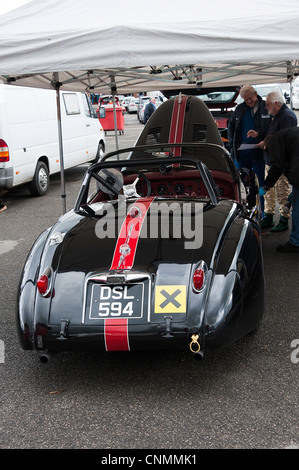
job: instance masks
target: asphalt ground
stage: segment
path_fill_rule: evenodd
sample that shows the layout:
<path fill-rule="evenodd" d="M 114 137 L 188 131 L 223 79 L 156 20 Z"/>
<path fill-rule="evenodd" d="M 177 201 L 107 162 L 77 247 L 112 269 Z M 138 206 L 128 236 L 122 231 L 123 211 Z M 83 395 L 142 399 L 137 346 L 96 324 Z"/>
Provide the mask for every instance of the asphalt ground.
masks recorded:
<path fill-rule="evenodd" d="M 76 353 L 62 353 L 47 365 L 40 364 L 38 353 L 22 350 L 19 344 L 15 324 L 15 305 L 19 279 L 27 255 L 34 241 L 43 230 L 54 223 L 62 213 L 60 177 L 56 175 L 51 178 L 50 192 L 43 198 L 32 198 L 26 186 L 14 189 L 4 197 L 9 209 L 0 216 L 0 449 L 85 449 L 110 450 L 167 449 L 194 449 L 299 449 L 298 375 L 299 371 L 299 338 L 298 303 L 299 255 L 277 253 L 276 245 L 288 239 L 288 231 L 279 234 L 263 233 L 262 238 L 266 283 L 266 310 L 262 324 L 257 332 L 224 349 L 207 351 L 202 362 L 194 361 L 188 351 L 98 354 Z M 73 207 L 87 166 L 83 165 L 65 172 L 67 210 Z M 142 128 L 135 115 L 125 115 L 125 133 L 118 136 L 120 148 L 132 145 Z M 107 151 L 115 149 L 115 135 L 111 131 L 107 137 Z"/>

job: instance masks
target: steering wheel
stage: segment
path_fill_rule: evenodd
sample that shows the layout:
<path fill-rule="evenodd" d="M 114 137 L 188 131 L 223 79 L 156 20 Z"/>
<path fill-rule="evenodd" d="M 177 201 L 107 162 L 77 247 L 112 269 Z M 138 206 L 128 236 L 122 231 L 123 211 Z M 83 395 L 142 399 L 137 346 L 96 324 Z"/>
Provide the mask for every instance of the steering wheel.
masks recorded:
<path fill-rule="evenodd" d="M 142 172 L 137 170 L 125 170 L 122 175 L 127 174 L 138 174 L 138 176 L 134 181 L 133 183 L 126 185 L 123 186 L 123 189 L 125 196 L 129 197 L 131 196 L 140 197 L 136 190 L 136 186 L 141 176 L 141 178 L 143 178 L 146 184 L 147 188 L 147 192 L 146 197 L 150 197 L 152 189 L 150 181 L 146 175 Z"/>
<path fill-rule="evenodd" d="M 123 178 L 122 174 L 119 170 L 111 168 L 103 169 L 98 173 L 92 172 L 91 174 L 97 181 L 98 189 L 105 193 L 109 194 L 110 196 L 114 195 L 119 196 L 123 187 Z"/>

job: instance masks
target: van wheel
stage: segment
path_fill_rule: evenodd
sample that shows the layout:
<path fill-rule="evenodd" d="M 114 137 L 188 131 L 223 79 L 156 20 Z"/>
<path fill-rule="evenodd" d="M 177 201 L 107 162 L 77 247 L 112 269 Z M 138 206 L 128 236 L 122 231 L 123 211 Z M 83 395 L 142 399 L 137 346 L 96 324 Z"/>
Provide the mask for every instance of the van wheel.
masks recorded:
<path fill-rule="evenodd" d="M 29 186 L 30 191 L 33 196 L 41 196 L 45 195 L 48 191 L 49 187 L 49 172 L 47 167 L 45 163 L 41 162 L 38 162 L 34 176 L 33 180 L 32 181 Z"/>
<path fill-rule="evenodd" d="M 104 145 L 101 143 L 99 143 L 97 152 L 96 157 L 92 162 L 93 163 L 97 163 L 101 161 L 105 154 Z"/>

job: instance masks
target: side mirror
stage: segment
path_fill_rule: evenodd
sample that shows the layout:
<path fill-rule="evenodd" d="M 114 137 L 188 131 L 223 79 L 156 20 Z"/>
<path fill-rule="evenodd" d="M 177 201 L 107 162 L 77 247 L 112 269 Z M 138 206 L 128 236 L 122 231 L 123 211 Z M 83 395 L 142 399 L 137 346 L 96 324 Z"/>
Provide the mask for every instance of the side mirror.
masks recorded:
<path fill-rule="evenodd" d="M 99 119 L 102 119 L 106 117 L 106 111 L 105 107 L 100 107 L 99 110 Z"/>

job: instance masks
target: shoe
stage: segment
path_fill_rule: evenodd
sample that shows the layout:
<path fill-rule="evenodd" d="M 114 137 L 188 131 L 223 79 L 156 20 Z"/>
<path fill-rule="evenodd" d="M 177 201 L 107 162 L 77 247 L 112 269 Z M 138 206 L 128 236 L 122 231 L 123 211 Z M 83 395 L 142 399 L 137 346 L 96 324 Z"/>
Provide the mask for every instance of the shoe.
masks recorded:
<path fill-rule="evenodd" d="M 7 206 L 2 204 L 0 206 L 0 212 L 7 210 Z"/>
<path fill-rule="evenodd" d="M 289 226 L 288 223 L 288 219 L 284 217 L 281 217 L 278 224 L 270 230 L 274 233 L 279 232 L 281 232 L 287 230 L 288 230 Z"/>
<path fill-rule="evenodd" d="M 264 217 L 261 222 L 261 229 L 274 227 L 273 216 L 273 215 L 266 213 L 265 213 Z"/>
<path fill-rule="evenodd" d="M 299 253 L 299 246 L 296 246 L 291 243 L 288 241 L 287 243 L 281 244 L 277 246 L 277 251 L 284 253 L 291 252 L 295 252 Z"/>

